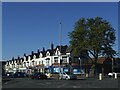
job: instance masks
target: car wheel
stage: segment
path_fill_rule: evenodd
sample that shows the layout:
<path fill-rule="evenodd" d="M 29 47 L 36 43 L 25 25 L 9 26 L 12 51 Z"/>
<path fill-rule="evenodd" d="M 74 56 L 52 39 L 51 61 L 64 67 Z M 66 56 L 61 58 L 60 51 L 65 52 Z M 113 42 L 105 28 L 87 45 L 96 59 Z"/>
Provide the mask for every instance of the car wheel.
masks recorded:
<path fill-rule="evenodd" d="M 61 76 L 60 78 L 59 76 L 59 80 L 62 80 Z"/>
<path fill-rule="evenodd" d="M 68 76 L 67 78 L 66 76 L 66 80 L 69 80 Z"/>
<path fill-rule="evenodd" d="M 38 79 L 41 79 L 41 77 L 38 77 Z"/>

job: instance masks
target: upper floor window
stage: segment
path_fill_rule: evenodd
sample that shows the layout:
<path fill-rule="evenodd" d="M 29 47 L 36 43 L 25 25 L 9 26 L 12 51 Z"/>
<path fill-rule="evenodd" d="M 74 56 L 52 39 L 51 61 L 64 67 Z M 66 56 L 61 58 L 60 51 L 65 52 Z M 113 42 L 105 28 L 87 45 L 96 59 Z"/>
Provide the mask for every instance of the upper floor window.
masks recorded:
<path fill-rule="evenodd" d="M 46 58 L 46 64 L 49 65 L 50 59 L 51 58 Z"/>
<path fill-rule="evenodd" d="M 36 60 L 36 64 L 37 66 L 37 62 Z"/>
<path fill-rule="evenodd" d="M 24 55 L 24 61 L 26 61 L 26 57 Z"/>
<path fill-rule="evenodd" d="M 43 56 L 41 52 L 39 56 L 41 59 Z"/>
<path fill-rule="evenodd" d="M 50 52 L 48 51 L 47 50 L 46 56 L 50 56 Z"/>
<path fill-rule="evenodd" d="M 54 57 L 54 63 L 58 63 L 58 57 Z"/>
<path fill-rule="evenodd" d="M 32 57 L 28 56 L 28 60 L 32 59 L 30 58 Z"/>
<path fill-rule="evenodd" d="M 36 55 L 34 55 L 33 58 L 36 59 Z"/>
<path fill-rule="evenodd" d="M 47 60 L 46 63 L 46 65 L 49 65 L 49 60 Z"/>
<path fill-rule="evenodd" d="M 26 67 L 26 62 L 24 62 L 24 67 Z"/>
<path fill-rule="evenodd" d="M 62 57 L 63 62 L 61 63 L 67 63 L 67 57 L 65 56 L 66 57 Z"/>
<path fill-rule="evenodd" d="M 9 65 L 9 62 L 7 62 L 7 65 Z"/>
<path fill-rule="evenodd" d="M 41 61 L 39 61 L 39 66 L 41 63 Z"/>
<path fill-rule="evenodd" d="M 43 60 L 42 63 L 43 65 Z"/>

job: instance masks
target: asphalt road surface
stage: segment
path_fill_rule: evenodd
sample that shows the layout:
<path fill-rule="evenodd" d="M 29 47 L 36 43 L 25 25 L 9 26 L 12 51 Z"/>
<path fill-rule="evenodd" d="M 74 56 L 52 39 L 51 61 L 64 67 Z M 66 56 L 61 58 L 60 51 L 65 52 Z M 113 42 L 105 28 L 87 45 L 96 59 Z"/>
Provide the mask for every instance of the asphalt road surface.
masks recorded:
<path fill-rule="evenodd" d="M 2 88 L 118 88 L 118 79 L 116 80 L 112 78 L 104 78 L 103 80 L 99 80 L 96 78 L 88 78 L 84 80 L 78 79 L 80 80 L 59 80 L 55 79 L 39 80 L 33 80 L 29 78 L 9 78 L 11 79 L 7 79 L 2 82 Z"/>

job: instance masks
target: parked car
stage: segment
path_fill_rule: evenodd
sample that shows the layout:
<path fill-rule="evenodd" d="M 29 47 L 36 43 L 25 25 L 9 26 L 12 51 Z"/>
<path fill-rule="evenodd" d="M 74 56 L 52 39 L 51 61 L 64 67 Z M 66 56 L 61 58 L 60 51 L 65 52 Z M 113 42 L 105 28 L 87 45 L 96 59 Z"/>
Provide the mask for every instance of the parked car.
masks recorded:
<path fill-rule="evenodd" d="M 66 73 L 64 72 L 59 74 L 59 79 L 62 80 L 63 79 L 68 80 L 72 79 L 70 80 L 74 79 L 77 79 L 77 76 L 76 75 L 71 73 Z"/>
<path fill-rule="evenodd" d="M 120 72 L 113 72 L 114 73 L 111 72 L 107 74 L 109 75 L 107 76 L 111 77 L 115 77 L 115 73 L 117 74 L 117 77 L 120 77 Z"/>
<path fill-rule="evenodd" d="M 14 72 L 14 77 L 29 77 L 27 76 L 29 75 L 24 72 L 16 72 L 15 74 Z"/>
<path fill-rule="evenodd" d="M 47 76 L 45 74 L 37 72 L 36 72 L 31 75 L 31 79 L 47 79 Z"/>
<path fill-rule="evenodd" d="M 8 77 L 13 77 L 14 73 L 12 72 L 8 72 L 4 75 Z"/>
<path fill-rule="evenodd" d="M 47 77 L 48 78 L 52 77 L 52 74 L 50 73 L 45 73 L 45 74 Z"/>

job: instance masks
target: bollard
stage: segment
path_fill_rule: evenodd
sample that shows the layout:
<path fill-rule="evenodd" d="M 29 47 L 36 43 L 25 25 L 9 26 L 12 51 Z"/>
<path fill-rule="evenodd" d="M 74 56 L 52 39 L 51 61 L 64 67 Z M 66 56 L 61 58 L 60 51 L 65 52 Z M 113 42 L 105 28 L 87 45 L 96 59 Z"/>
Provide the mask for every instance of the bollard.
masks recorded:
<path fill-rule="evenodd" d="M 115 74 L 115 77 L 113 78 L 117 79 L 117 73 L 113 73 Z"/>
<path fill-rule="evenodd" d="M 100 72 L 99 76 L 99 80 L 102 80 L 102 74 Z"/>
<path fill-rule="evenodd" d="M 86 77 L 88 78 L 88 73 L 86 73 Z"/>

